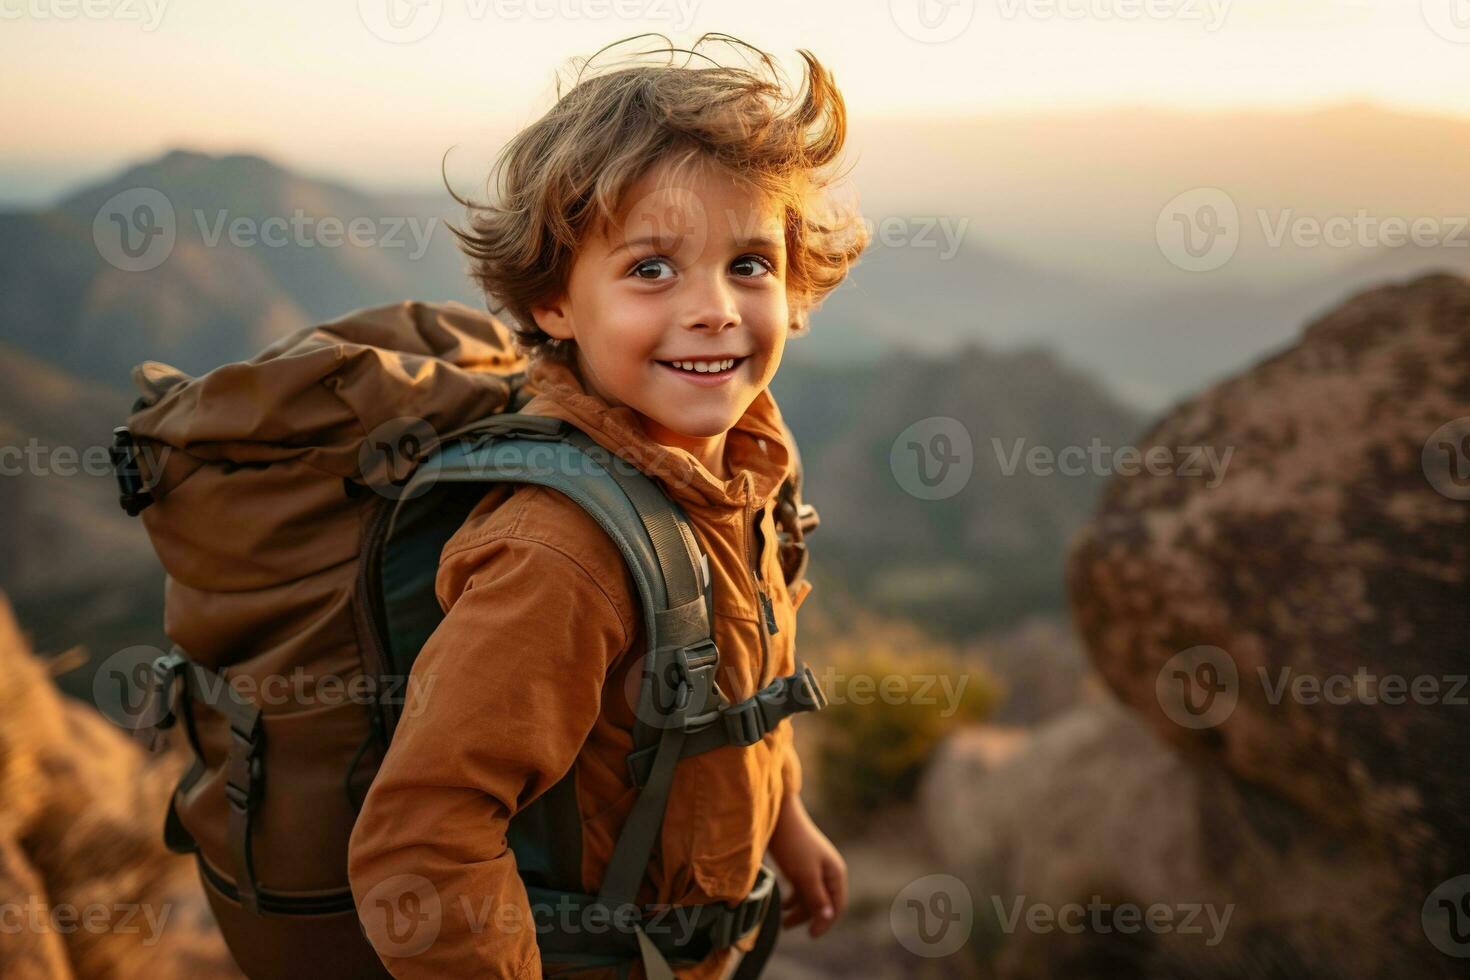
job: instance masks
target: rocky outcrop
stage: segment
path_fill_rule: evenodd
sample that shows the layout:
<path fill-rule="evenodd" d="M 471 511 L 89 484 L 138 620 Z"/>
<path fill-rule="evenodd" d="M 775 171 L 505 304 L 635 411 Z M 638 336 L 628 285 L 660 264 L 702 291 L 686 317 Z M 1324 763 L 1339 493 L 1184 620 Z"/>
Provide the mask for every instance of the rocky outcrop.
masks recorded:
<path fill-rule="evenodd" d="M 59 695 L 44 663 L 31 653 L 6 601 L 0 596 L 0 805 L 0 975 L 9 980 L 65 980 L 69 978 L 240 977 L 218 931 L 190 859 L 169 853 L 162 842 L 163 817 L 169 796 L 186 760 L 181 751 L 150 757 L 91 706 Z"/>

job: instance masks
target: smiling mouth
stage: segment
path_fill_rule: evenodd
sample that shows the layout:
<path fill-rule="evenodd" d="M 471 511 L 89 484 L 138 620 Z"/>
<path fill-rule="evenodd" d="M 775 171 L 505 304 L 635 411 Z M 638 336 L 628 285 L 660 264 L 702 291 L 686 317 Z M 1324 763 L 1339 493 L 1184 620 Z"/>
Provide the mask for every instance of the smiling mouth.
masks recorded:
<path fill-rule="evenodd" d="M 693 377 L 714 377 L 727 376 L 748 360 L 748 356 L 729 358 L 720 360 L 674 361 L 659 360 L 655 362 L 675 372 Z"/>

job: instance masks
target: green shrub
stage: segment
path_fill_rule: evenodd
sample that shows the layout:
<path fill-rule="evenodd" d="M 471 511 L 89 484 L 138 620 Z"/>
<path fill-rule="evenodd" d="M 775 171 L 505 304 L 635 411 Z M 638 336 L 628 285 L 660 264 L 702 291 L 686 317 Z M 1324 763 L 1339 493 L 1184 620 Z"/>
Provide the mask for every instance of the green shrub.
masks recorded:
<path fill-rule="evenodd" d="M 859 637 L 830 645 L 813 667 L 829 697 L 816 738 L 822 796 L 826 809 L 847 817 L 859 817 L 892 803 L 911 801 L 922 771 L 939 742 L 956 727 L 985 721 L 1002 694 L 998 684 L 982 667 L 962 661 L 950 647 L 926 641 L 913 627 L 891 623 L 862 628 Z"/>

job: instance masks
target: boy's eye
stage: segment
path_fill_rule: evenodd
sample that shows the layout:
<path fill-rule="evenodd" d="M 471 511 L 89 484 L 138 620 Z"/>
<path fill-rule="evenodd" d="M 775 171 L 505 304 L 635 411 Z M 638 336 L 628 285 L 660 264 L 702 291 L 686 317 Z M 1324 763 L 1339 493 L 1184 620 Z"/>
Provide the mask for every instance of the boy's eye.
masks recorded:
<path fill-rule="evenodd" d="M 631 271 L 634 276 L 654 281 L 667 277 L 658 275 L 657 271 L 660 266 L 668 269 L 672 274 L 672 267 L 667 259 L 656 257 L 652 257 L 639 261 Z M 648 274 L 651 270 L 652 274 Z"/>
<path fill-rule="evenodd" d="M 743 268 L 755 270 L 751 272 L 736 272 L 744 277 L 757 278 L 775 273 L 774 265 L 765 257 L 755 254 L 749 254 L 736 259 L 731 267 L 738 270 Z"/>

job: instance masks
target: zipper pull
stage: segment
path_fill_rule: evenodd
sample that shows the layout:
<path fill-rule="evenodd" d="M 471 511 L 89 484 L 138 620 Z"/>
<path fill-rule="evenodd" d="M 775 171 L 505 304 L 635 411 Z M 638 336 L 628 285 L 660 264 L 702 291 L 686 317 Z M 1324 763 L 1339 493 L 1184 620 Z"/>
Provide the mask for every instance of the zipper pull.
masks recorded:
<path fill-rule="evenodd" d="M 779 632 L 774 615 L 773 605 L 767 592 L 763 586 L 759 592 L 765 618 L 766 626 L 769 634 L 773 635 Z"/>

